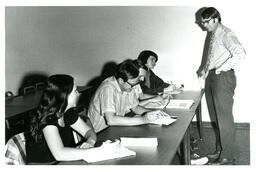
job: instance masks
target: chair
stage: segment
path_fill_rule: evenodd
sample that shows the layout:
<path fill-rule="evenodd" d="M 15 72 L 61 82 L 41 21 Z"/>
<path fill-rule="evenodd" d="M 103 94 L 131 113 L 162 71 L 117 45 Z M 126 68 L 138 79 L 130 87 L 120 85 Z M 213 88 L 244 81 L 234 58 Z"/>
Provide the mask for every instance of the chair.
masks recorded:
<path fill-rule="evenodd" d="M 5 147 L 5 164 L 12 165 L 24 165 L 26 164 L 25 159 L 26 161 L 26 156 L 25 139 L 24 132 L 17 134 L 10 138 L 6 144 Z"/>
<path fill-rule="evenodd" d="M 36 90 L 39 90 L 37 91 L 42 90 L 45 88 L 45 83 L 41 82 L 40 82 L 36 83 L 35 87 L 36 85 Z"/>
<path fill-rule="evenodd" d="M 23 90 L 22 94 L 24 95 L 31 94 L 36 92 L 36 90 L 35 86 L 26 86 L 28 87 L 24 87 Z"/>
<path fill-rule="evenodd" d="M 14 97 L 14 94 L 10 91 L 6 91 L 5 94 L 5 98 L 8 99 Z"/>

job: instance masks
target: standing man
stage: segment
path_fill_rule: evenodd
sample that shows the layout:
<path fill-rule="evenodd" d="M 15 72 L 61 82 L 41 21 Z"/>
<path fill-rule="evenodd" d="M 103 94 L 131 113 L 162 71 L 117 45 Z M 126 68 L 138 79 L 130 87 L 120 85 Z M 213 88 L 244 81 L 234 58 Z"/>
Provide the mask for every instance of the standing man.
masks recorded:
<path fill-rule="evenodd" d="M 198 77 L 205 79 L 205 93 L 208 109 L 212 122 L 215 122 L 216 126 L 216 149 L 214 153 L 208 155 L 208 158 L 215 160 L 211 163 L 220 165 L 225 164 L 234 164 L 235 160 L 234 159 L 235 131 L 234 120 L 232 112 L 233 104 L 233 98 L 236 85 L 236 77 L 234 72 L 234 68 L 238 61 L 245 58 L 246 54 L 244 49 L 233 32 L 222 24 L 220 14 L 214 7 L 204 8 L 201 14 L 200 23 L 207 32 L 208 33 L 205 46 L 207 48 L 206 59 L 197 72 Z"/>

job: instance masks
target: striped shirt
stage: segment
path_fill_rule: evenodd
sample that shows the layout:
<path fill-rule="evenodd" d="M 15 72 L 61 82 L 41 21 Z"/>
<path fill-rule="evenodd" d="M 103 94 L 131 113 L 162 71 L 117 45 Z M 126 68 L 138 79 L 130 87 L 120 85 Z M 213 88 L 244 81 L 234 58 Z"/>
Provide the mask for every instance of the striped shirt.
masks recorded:
<path fill-rule="evenodd" d="M 104 118 L 105 113 L 108 112 L 115 113 L 115 115 L 121 116 L 125 116 L 126 113 L 129 113 L 131 108 L 136 107 L 139 103 L 138 97 L 140 93 L 142 93 L 141 89 L 139 85 L 139 84 L 134 87 L 131 92 L 129 92 L 121 91 L 120 87 L 117 82 L 116 78 L 113 76 L 104 80 L 99 87 L 95 93 L 90 103 L 88 111 L 88 116 L 94 128 L 96 133 L 108 127 L 108 126 Z"/>
<path fill-rule="evenodd" d="M 244 49 L 233 32 L 228 28 L 224 26 L 220 23 L 218 27 L 216 30 L 213 34 L 211 38 L 210 45 L 210 47 L 208 51 L 208 58 L 206 64 L 204 68 L 206 74 L 210 71 L 208 70 L 221 68 L 222 71 L 227 71 L 234 68 L 238 60 L 243 59 L 245 58 L 246 54 Z"/>

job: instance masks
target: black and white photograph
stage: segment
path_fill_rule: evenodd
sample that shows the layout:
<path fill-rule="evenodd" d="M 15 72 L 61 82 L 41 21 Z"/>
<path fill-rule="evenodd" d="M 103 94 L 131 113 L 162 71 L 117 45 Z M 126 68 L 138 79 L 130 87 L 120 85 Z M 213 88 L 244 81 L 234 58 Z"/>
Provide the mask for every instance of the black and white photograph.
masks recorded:
<path fill-rule="evenodd" d="M 14 170 L 13 166 L 21 165 L 25 171 L 27 166 L 41 165 L 46 166 L 78 166 L 86 170 L 86 165 L 100 167 L 103 171 L 105 165 L 134 167 L 143 166 L 150 171 L 149 165 L 154 165 L 155 170 L 162 167 L 169 170 L 191 166 L 196 171 L 202 167 L 211 169 L 224 166 L 245 168 L 250 171 L 255 164 L 255 106 L 255 37 L 255 20 L 252 0 L 236 1 L 168 1 L 133 1 L 129 2 L 107 1 L 92 1 L 36 2 L 5 2 L 1 8 L 2 39 L 1 44 L 2 55 L 1 62 L 1 91 L 2 97 L 1 104 L 2 166 L 7 170 Z"/>

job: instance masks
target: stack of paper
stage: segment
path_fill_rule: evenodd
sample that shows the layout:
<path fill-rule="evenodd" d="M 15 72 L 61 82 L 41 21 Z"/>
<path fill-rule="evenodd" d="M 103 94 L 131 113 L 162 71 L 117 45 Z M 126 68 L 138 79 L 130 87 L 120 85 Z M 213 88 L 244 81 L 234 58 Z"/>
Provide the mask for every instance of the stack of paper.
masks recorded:
<path fill-rule="evenodd" d="M 156 146 L 158 145 L 158 141 L 157 138 L 134 138 L 122 137 L 120 138 L 121 140 L 121 145 L 124 146 Z"/>
<path fill-rule="evenodd" d="M 185 100 L 171 99 L 167 105 L 166 108 L 170 108 L 171 110 L 171 108 L 180 109 L 191 109 L 189 108 L 193 105 L 194 101 L 195 100 Z"/>
<path fill-rule="evenodd" d="M 104 149 L 99 153 L 95 154 L 95 156 L 92 156 L 88 157 L 85 159 L 83 159 L 89 163 L 97 162 L 102 161 L 113 159 L 121 158 L 131 156 L 135 156 L 136 154 L 137 153 L 133 151 L 128 149 L 129 148 L 126 148 L 122 146 L 118 148 L 114 151 L 104 150 Z"/>

